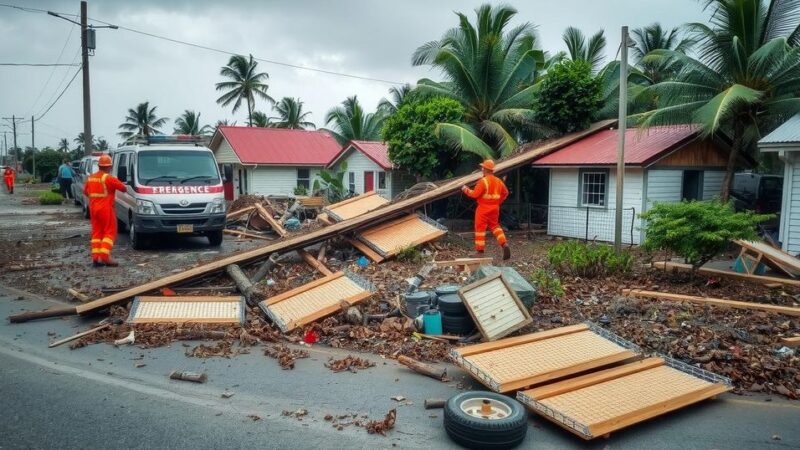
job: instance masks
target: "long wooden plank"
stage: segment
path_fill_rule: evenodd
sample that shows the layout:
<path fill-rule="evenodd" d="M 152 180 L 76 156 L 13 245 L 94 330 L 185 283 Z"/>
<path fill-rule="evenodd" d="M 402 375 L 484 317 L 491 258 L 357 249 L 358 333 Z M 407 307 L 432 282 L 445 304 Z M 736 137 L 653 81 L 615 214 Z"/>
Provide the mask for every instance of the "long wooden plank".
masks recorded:
<path fill-rule="evenodd" d="M 760 275 L 752 275 L 736 272 L 710 268 L 700 267 L 697 272 L 705 275 L 726 277 L 729 278 L 756 282 L 767 285 L 776 283 L 788 286 L 793 286 L 800 287 L 800 280 Z M 692 266 L 687 264 L 672 262 L 652 262 L 654 268 L 666 270 L 676 270 L 684 272 L 691 272 Z"/>
<path fill-rule="evenodd" d="M 674 301 L 683 301 L 700 304 L 707 304 L 738 309 L 756 310 L 776 313 L 794 316 L 800 316 L 800 308 L 758 303 L 719 299 L 659 292 L 634 289 L 622 289 L 622 295 Z"/>
<path fill-rule="evenodd" d="M 225 229 L 222 231 L 226 234 L 233 235 L 239 237 L 255 239 L 273 241 L 275 240 L 275 238 L 265 237 L 267 236 L 262 236 L 236 230 L 229 229 Z"/>
<path fill-rule="evenodd" d="M 259 214 L 270 226 L 277 233 L 282 237 L 286 235 L 287 231 L 275 220 L 263 206 L 259 204 L 254 204 L 255 207 Z"/>
<path fill-rule="evenodd" d="M 457 258 L 459 259 L 451 260 L 435 261 L 431 263 L 438 267 L 456 266 L 465 265 L 476 265 L 491 264 L 494 260 L 491 258 Z"/>
<path fill-rule="evenodd" d="M 578 324 L 577 325 L 567 326 L 545 331 L 504 339 L 497 341 L 472 345 L 453 350 L 462 357 L 466 357 L 472 355 L 537 341 L 579 332 L 590 329 L 587 324 Z"/>
<path fill-rule="evenodd" d="M 253 211 L 255 208 L 255 206 L 250 206 L 238 210 L 227 213 L 226 218 L 228 220 L 238 216 L 247 212 Z"/>
<path fill-rule="evenodd" d="M 505 383 L 501 383 L 499 392 L 507 392 L 520 389 L 528 386 L 532 386 L 561 378 L 567 376 L 582 373 L 594 369 L 629 360 L 639 357 L 635 352 L 628 350 L 622 350 L 624 351 L 604 357 L 584 362 L 579 364 L 538 375 L 523 378 Z"/>
<path fill-rule="evenodd" d="M 258 248 L 236 253 L 216 261 L 148 282 L 76 307 L 77 314 L 87 314 L 125 301 L 135 296 L 161 288 L 179 284 L 220 271 L 230 264 L 244 264 L 262 259 L 276 252 L 280 254 L 312 245 L 343 233 L 389 220 L 434 201 L 458 193 L 463 185 L 477 182 L 483 176 L 478 171 L 470 174 L 450 180 L 437 188 L 416 196 L 391 204 L 356 217 L 312 232 L 300 235 Z M 569 145 L 579 140 L 616 124 L 617 120 L 607 120 L 593 124 L 589 129 L 567 135 L 536 147 L 531 146 L 520 153 L 496 164 L 495 173 L 501 174 L 526 165 L 537 159 Z"/>

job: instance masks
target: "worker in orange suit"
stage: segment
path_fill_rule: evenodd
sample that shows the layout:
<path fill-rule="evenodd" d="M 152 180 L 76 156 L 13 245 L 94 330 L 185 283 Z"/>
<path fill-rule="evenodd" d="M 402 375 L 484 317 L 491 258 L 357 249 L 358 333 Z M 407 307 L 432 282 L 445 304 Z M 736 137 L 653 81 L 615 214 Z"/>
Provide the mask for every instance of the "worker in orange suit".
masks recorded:
<path fill-rule="evenodd" d="M 7 166 L 4 171 L 3 176 L 5 185 L 8 193 L 13 195 L 15 178 L 15 173 L 13 169 L 9 166 Z"/>
<path fill-rule="evenodd" d="M 478 254 L 483 254 L 486 244 L 486 229 L 489 228 L 503 250 L 503 260 L 509 259 L 511 254 L 504 231 L 499 224 L 500 205 L 505 201 L 510 193 L 502 180 L 494 176 L 495 163 L 491 160 L 485 160 L 481 165 L 484 177 L 477 182 L 474 189 L 462 185 L 462 193 L 476 200 L 477 204 L 475 215 L 475 248 Z"/>
<path fill-rule="evenodd" d="M 91 225 L 91 254 L 94 267 L 111 266 L 118 266 L 117 262 L 111 259 L 111 253 L 117 234 L 117 224 L 115 212 L 115 191 L 126 191 L 126 186 L 115 177 L 109 174 L 112 164 L 111 156 L 103 155 L 99 158 L 98 164 L 99 170 L 88 177 L 85 183 L 83 192 L 89 200 L 89 205 Z"/>

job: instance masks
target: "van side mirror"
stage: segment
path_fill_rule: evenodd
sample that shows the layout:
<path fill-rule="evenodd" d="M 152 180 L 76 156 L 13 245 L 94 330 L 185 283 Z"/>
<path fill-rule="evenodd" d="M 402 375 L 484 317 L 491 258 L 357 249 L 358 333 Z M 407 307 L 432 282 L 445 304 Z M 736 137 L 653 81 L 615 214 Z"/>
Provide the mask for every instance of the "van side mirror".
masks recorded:
<path fill-rule="evenodd" d="M 117 178 L 123 183 L 127 183 L 128 178 L 127 175 L 127 167 L 125 166 L 120 166 L 117 171 Z"/>
<path fill-rule="evenodd" d="M 233 169 L 231 165 L 223 165 L 223 181 L 232 181 L 233 179 Z"/>

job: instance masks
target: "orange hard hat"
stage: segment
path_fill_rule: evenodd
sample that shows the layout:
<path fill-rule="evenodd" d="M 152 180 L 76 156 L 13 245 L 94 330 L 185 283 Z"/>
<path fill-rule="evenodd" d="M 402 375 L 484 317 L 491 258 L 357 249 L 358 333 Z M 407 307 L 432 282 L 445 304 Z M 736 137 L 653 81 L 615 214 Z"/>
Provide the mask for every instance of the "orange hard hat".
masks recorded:
<path fill-rule="evenodd" d="M 98 166 L 101 167 L 111 167 L 112 165 L 112 160 L 110 156 L 106 154 L 102 154 L 104 155 L 101 155 L 98 161 Z"/>
<path fill-rule="evenodd" d="M 486 159 L 482 164 L 478 165 L 484 169 L 492 171 L 495 169 L 495 164 L 493 160 L 490 159 Z"/>

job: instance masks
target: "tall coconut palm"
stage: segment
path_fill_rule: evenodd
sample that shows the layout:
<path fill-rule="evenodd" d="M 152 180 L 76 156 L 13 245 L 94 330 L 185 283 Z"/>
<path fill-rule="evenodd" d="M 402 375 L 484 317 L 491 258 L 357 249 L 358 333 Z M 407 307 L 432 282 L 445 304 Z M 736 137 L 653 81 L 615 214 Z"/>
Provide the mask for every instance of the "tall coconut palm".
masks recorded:
<path fill-rule="evenodd" d="M 591 65 L 593 73 L 596 73 L 600 68 L 605 57 L 604 52 L 606 45 L 606 39 L 602 29 L 593 35 L 587 40 L 582 31 L 574 27 L 568 27 L 563 34 L 562 38 L 567 47 L 567 55 L 572 60 L 582 60 L 587 62 Z"/>
<path fill-rule="evenodd" d="M 303 112 L 303 102 L 296 98 L 284 97 L 273 107 L 279 116 L 270 118 L 278 120 L 270 126 L 277 128 L 300 129 L 316 128 L 315 124 L 306 120 L 306 119 L 312 112 Z"/>
<path fill-rule="evenodd" d="M 695 45 L 695 40 L 690 37 L 684 37 L 676 27 L 667 31 L 658 22 L 645 27 L 631 30 L 631 38 L 634 45 L 631 50 L 633 61 L 643 74 L 654 83 L 659 82 L 672 76 L 677 72 L 678 66 L 671 61 L 657 63 L 651 60 L 644 61 L 645 56 L 654 50 L 671 50 L 685 54 Z"/>
<path fill-rule="evenodd" d="M 73 141 L 77 146 L 76 145 L 76 150 L 83 152 L 83 151 L 85 147 L 85 141 L 84 134 L 85 133 L 82 132 L 78 133 L 77 137 L 73 139 Z"/>
<path fill-rule="evenodd" d="M 98 150 L 101 151 L 108 151 L 110 146 L 109 145 L 108 141 L 101 137 L 96 140 L 94 147 Z"/>
<path fill-rule="evenodd" d="M 544 64 L 544 53 L 537 48 L 533 25 L 527 22 L 507 30 L 508 24 L 518 11 L 508 6 L 493 7 L 487 4 L 476 9 L 475 25 L 463 13 L 457 13 L 460 26 L 447 30 L 440 40 L 428 42 L 417 49 L 412 58 L 413 65 L 430 65 L 441 70 L 446 80 L 441 83 L 424 78 L 418 82 L 417 89 L 421 95 L 437 95 L 454 99 L 464 105 L 465 115 L 462 123 L 439 123 L 436 132 L 455 148 L 471 152 L 485 158 L 507 155 L 517 147 L 514 127 L 531 120 L 536 87 L 533 83 L 537 66 Z"/>
<path fill-rule="evenodd" d="M 222 96 L 217 99 L 217 103 L 225 107 L 233 103 L 232 113 L 235 113 L 240 107 L 243 100 L 247 103 L 248 123 L 252 127 L 252 117 L 256 96 L 274 105 L 274 99 L 267 94 L 268 86 L 266 81 L 270 76 L 265 72 L 257 72 L 258 63 L 254 60 L 252 55 L 247 58 L 241 55 L 235 55 L 230 58 L 228 65 L 221 68 L 220 75 L 230 80 L 216 83 L 216 91 L 226 91 Z"/>
<path fill-rule="evenodd" d="M 117 127 L 122 130 L 118 135 L 124 138 L 128 138 L 135 135 L 144 137 L 162 133 L 159 128 L 167 124 L 168 118 L 164 117 L 159 118 L 156 113 L 157 106 L 150 107 L 149 102 L 144 102 L 139 104 L 134 108 L 129 109 L 125 121 Z"/>
<path fill-rule="evenodd" d="M 685 124 L 695 124 L 705 136 L 723 133 L 731 137 L 732 143 L 721 193 L 722 200 L 727 202 L 732 177 L 738 158 L 743 151 L 753 150 L 760 136 L 800 110 L 800 39 L 800 3 L 796 0 L 773 0 L 767 3 L 761 0 L 707 0 L 706 10 L 711 9 L 710 23 L 691 23 L 688 28 L 698 41 L 697 58 L 691 57 L 674 50 L 653 50 L 644 59 L 660 63 L 674 58 L 681 67 L 674 80 L 663 81 L 647 88 L 647 93 L 658 99 L 658 106 L 653 110 L 634 116 L 643 126 Z"/>
<path fill-rule="evenodd" d="M 410 84 L 404 84 L 404 85 L 397 87 L 396 86 L 389 89 L 391 99 L 382 98 L 378 106 L 380 108 L 391 114 L 395 113 L 405 100 L 411 96 L 414 89 Z"/>
<path fill-rule="evenodd" d="M 200 125 L 200 119 L 201 113 L 189 110 L 185 110 L 183 114 L 174 120 L 174 134 L 182 134 L 198 136 L 199 135 L 207 135 L 211 127 L 208 125 Z"/>
<path fill-rule="evenodd" d="M 328 111 L 325 118 L 326 122 L 331 128 L 326 129 L 341 145 L 345 145 L 349 140 L 380 140 L 380 132 L 386 116 L 385 112 L 380 109 L 374 113 L 365 113 L 356 96 L 352 96 L 343 101 L 341 106 L 337 106 Z"/>
<path fill-rule="evenodd" d="M 258 111 L 254 111 L 252 114 L 252 122 L 250 126 L 256 127 L 260 127 L 265 128 L 270 127 L 273 125 L 270 121 L 269 117 L 264 112 Z"/>
<path fill-rule="evenodd" d="M 59 141 L 58 150 L 65 153 L 66 153 L 70 151 L 69 144 L 69 142 L 67 138 L 63 138 Z"/>

